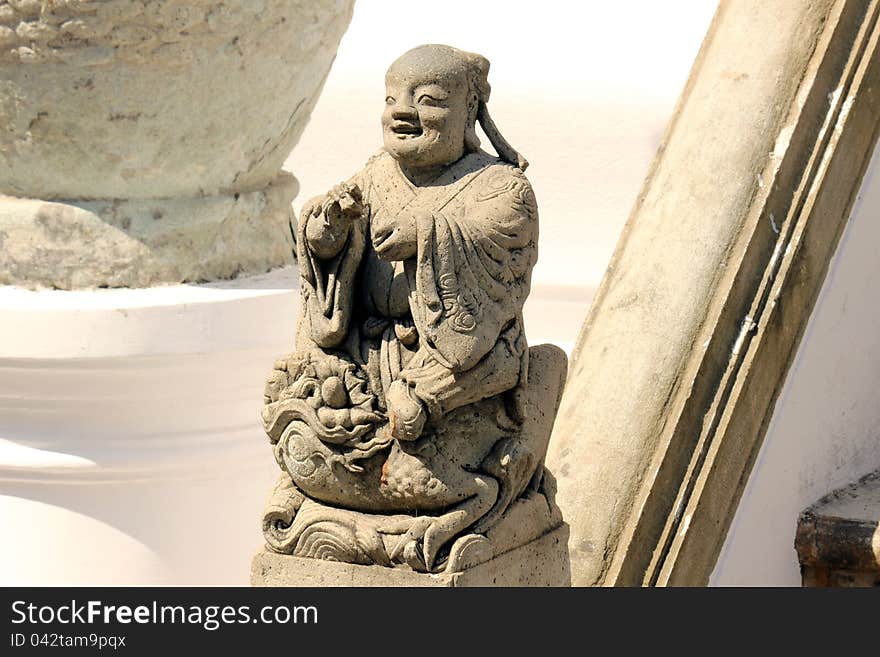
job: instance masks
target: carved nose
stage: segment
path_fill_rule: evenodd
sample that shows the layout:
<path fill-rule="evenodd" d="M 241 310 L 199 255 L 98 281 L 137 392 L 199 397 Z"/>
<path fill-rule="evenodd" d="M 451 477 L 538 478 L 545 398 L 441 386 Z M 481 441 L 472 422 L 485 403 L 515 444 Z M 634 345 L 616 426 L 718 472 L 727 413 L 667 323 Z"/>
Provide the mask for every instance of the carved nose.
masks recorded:
<path fill-rule="evenodd" d="M 413 119 L 418 116 L 413 105 L 398 103 L 393 106 L 391 114 L 392 119 L 401 120 Z"/>

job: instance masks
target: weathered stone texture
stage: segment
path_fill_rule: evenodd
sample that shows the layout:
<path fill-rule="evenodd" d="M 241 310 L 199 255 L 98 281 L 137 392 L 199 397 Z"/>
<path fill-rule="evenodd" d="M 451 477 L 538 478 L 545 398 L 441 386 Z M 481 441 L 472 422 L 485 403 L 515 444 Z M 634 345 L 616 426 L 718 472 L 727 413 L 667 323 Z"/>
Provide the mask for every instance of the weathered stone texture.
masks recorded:
<path fill-rule="evenodd" d="M 162 211 L 168 225 L 185 222 L 194 208 L 198 224 L 213 201 L 230 206 L 240 195 L 256 193 L 276 181 L 282 165 L 304 129 L 351 16 L 353 0 L 233 0 L 221 3 L 202 0 L 110 1 L 71 0 L 67 2 L 0 2 L 0 194 L 21 198 L 64 203 L 141 199 L 157 205 L 174 198 Z M 39 229 L 23 240 L 12 262 L 0 263 L 0 283 L 65 286 L 67 268 L 80 267 L 77 286 L 156 284 L 222 277 L 228 272 L 256 272 L 293 261 L 289 249 L 272 249 L 269 239 L 280 240 L 289 229 L 260 210 L 237 228 L 256 235 L 239 241 L 221 239 L 212 248 L 213 228 L 188 228 L 195 241 L 176 252 L 148 240 L 145 258 L 138 257 L 107 278 L 101 258 L 90 272 L 89 255 L 103 249 L 118 250 L 118 241 L 138 241 L 140 235 L 111 224 L 102 230 L 97 223 L 91 244 L 70 243 L 64 251 L 47 244 L 41 252 L 27 243 L 43 238 Z M 46 256 L 62 260 L 60 277 L 47 281 L 44 267 L 36 266 L 33 279 L 20 263 Z M 11 223 L 22 236 L 22 209 L 1 203 L 0 233 Z M 163 239 L 169 242 L 179 237 L 170 231 Z M 205 256 L 198 250 L 208 248 L 218 252 Z M 209 224 L 225 220 L 221 211 Z M 192 271 L 185 280 L 177 274 Z M 124 248 L 140 251 L 135 243 Z M 162 233 L 158 223 L 152 233 Z"/>
<path fill-rule="evenodd" d="M 255 555 L 251 568 L 251 584 L 256 586 L 335 587 L 459 587 L 512 586 L 563 587 L 570 585 L 570 567 L 567 548 L 568 526 L 564 525 L 535 540 L 498 556 L 492 560 L 462 571 L 436 574 L 419 573 L 406 568 L 388 568 L 317 560 L 279 554 L 262 550 Z"/>

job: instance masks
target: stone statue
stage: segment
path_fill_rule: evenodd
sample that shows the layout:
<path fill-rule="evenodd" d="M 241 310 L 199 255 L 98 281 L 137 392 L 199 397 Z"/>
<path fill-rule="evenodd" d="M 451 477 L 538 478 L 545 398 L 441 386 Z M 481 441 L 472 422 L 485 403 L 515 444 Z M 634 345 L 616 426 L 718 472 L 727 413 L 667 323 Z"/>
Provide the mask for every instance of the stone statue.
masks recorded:
<path fill-rule="evenodd" d="M 262 417 L 282 474 L 264 516 L 264 534 L 270 551 L 359 564 L 408 567 L 419 572 L 461 571 L 537 539 L 563 523 L 553 499 L 552 478 L 542 466 L 567 368 L 564 352 L 549 345 L 528 349 L 521 315 L 537 255 L 538 215 L 535 197 L 525 174 L 526 160 L 503 139 L 487 112 L 489 62 L 483 57 L 441 45 L 425 45 L 409 51 L 392 64 L 386 75 L 386 103 L 382 118 L 384 146 L 357 174 L 304 206 L 298 228 L 297 253 L 301 279 L 302 307 L 296 352 L 278 361 L 268 380 Z M 482 152 L 476 130 L 478 121 L 499 157 Z"/>

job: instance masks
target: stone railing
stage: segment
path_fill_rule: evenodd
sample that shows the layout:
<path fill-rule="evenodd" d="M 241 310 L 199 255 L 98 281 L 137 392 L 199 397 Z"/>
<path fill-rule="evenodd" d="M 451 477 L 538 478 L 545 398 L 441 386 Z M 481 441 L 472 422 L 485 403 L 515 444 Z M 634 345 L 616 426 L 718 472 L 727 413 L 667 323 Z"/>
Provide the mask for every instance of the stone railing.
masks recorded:
<path fill-rule="evenodd" d="M 664 140 L 578 339 L 548 458 L 549 467 L 559 475 L 559 502 L 571 527 L 572 580 L 575 585 L 696 585 L 708 582 L 786 374 L 856 196 L 880 126 L 879 3 L 848 0 L 796 3 L 726 0 L 721 3 Z"/>

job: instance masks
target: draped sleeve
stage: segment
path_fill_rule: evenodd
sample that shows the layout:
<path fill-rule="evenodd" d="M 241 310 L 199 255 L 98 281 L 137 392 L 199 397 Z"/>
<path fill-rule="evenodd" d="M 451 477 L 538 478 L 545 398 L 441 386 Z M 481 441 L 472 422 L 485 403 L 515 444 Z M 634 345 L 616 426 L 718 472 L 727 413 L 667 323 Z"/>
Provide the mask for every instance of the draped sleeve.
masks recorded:
<path fill-rule="evenodd" d="M 322 258 L 310 248 L 306 232 L 309 221 L 324 221 L 322 216 L 315 217 L 304 214 L 298 226 L 297 257 L 300 273 L 300 286 L 302 302 L 300 327 L 297 333 L 297 344 L 300 348 L 309 342 L 323 348 L 338 348 L 347 338 L 353 314 L 354 297 L 357 292 L 356 280 L 367 242 L 368 216 L 353 220 L 347 226 L 347 234 L 339 251 L 330 258 Z M 372 158 L 365 167 L 348 181 L 366 190 Z"/>
<path fill-rule="evenodd" d="M 415 325 L 424 343 L 438 361 L 454 371 L 471 369 L 491 350 L 505 329 L 521 319 L 522 307 L 529 290 L 531 271 L 536 259 L 538 230 L 537 207 L 530 184 L 520 170 L 504 164 L 493 164 L 480 172 L 457 198 L 434 211 L 422 213 L 417 217 L 417 257 L 407 262 L 410 281 L 410 305 Z"/>

